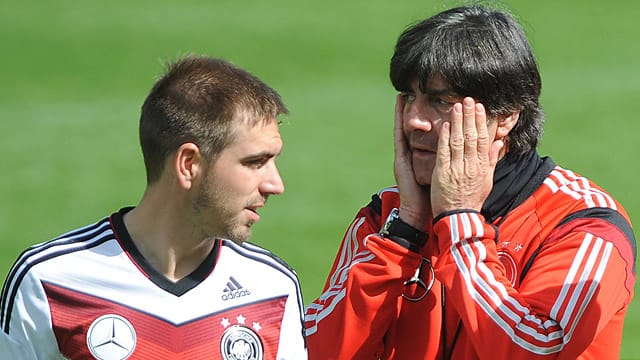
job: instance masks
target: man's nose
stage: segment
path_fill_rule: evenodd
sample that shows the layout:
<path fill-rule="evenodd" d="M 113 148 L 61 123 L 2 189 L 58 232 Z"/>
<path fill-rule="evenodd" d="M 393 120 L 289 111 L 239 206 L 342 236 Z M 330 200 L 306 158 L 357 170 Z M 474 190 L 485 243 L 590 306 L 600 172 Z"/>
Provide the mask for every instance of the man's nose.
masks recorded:
<path fill-rule="evenodd" d="M 260 189 L 262 193 L 271 194 L 276 194 L 274 195 L 282 194 L 285 190 L 283 181 L 278 170 L 277 166 L 273 163 L 268 172 L 265 179 L 262 183 Z"/>
<path fill-rule="evenodd" d="M 420 131 L 429 132 L 433 130 L 434 126 L 435 116 L 434 112 L 430 110 L 427 106 L 414 102 L 408 106 L 405 112 L 405 128 L 411 131 Z"/>

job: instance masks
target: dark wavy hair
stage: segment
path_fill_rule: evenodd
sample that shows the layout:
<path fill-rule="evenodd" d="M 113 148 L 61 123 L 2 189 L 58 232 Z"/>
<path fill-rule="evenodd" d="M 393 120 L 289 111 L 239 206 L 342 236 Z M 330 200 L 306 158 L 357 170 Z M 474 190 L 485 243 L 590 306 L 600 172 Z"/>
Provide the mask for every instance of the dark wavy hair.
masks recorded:
<path fill-rule="evenodd" d="M 507 115 L 515 111 L 520 111 L 519 120 L 508 136 L 508 156 L 520 156 L 536 148 L 543 132 L 544 115 L 539 103 L 541 80 L 536 60 L 522 28 L 510 14 L 478 5 L 472 5 L 450 9 L 408 27 L 399 37 L 390 64 L 390 76 L 393 86 L 399 91 L 410 91 L 412 82 L 418 81 L 420 89 L 424 91 L 428 80 L 435 75 L 441 75 L 459 96 L 469 96 L 483 103 L 490 116 Z"/>

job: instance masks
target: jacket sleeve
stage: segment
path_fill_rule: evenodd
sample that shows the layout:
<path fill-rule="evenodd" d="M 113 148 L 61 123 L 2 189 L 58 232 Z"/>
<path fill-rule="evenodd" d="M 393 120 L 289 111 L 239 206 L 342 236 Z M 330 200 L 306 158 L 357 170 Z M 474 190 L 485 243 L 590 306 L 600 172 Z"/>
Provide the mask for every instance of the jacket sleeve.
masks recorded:
<path fill-rule="evenodd" d="M 574 222 L 554 232 L 544 242 L 533 264 L 517 290 L 505 276 L 504 268 L 498 258 L 495 242 L 496 234 L 493 227 L 485 223 L 483 217 L 476 213 L 459 213 L 446 216 L 436 222 L 433 228 L 441 251 L 434 265 L 436 276 L 445 286 L 450 302 L 454 304 L 478 356 L 492 359 L 535 358 L 556 358 L 576 359 L 599 336 L 609 336 L 613 341 L 605 341 L 611 348 L 601 349 L 608 359 L 620 345 L 620 334 L 607 334 L 606 326 L 622 319 L 632 295 L 635 278 L 632 255 L 620 245 L 628 240 L 612 226 L 591 221 Z"/>
<path fill-rule="evenodd" d="M 383 353 L 383 337 L 397 315 L 397 305 L 404 287 L 404 280 L 410 278 L 421 260 L 420 256 L 391 241 L 386 241 L 377 236 L 380 226 L 380 216 L 366 206 L 358 214 L 347 230 L 325 285 L 323 293 L 309 305 L 306 311 L 305 323 L 309 353 L 309 359 L 378 359 Z"/>

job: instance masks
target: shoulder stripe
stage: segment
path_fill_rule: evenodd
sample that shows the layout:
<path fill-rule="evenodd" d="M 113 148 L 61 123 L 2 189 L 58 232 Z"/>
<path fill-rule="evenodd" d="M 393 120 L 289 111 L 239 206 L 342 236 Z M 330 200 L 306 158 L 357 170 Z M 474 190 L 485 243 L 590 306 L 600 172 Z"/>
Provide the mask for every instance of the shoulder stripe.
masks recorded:
<path fill-rule="evenodd" d="M 313 303 L 308 306 L 315 311 L 308 311 L 304 318 L 307 323 L 306 336 L 314 334 L 317 330 L 317 325 L 321 320 L 330 315 L 335 308 L 343 299 L 346 293 L 345 284 L 348 278 L 349 272 L 353 266 L 360 263 L 369 261 L 375 258 L 374 254 L 360 243 L 357 235 L 360 228 L 367 220 L 363 217 L 359 217 L 352 222 L 347 230 L 333 271 L 330 275 L 326 288 L 317 300 L 320 304 Z"/>
<path fill-rule="evenodd" d="M 261 247 L 251 243 L 245 242 L 240 246 L 232 241 L 222 239 L 222 245 L 225 246 L 246 257 L 270 266 L 278 270 L 291 279 L 294 283 L 298 284 L 298 280 L 297 275 L 293 269 L 288 264 L 271 252 Z"/>
<path fill-rule="evenodd" d="M 270 266 L 281 272 L 292 281 L 295 286 L 299 312 L 303 335 L 304 337 L 304 306 L 302 293 L 298 277 L 294 269 L 293 269 L 283 260 L 268 250 L 257 245 L 245 241 L 240 246 L 232 241 L 223 239 L 221 242 L 223 246 L 225 246 L 231 249 L 245 257 Z"/>
<path fill-rule="evenodd" d="M 585 209 L 572 213 L 564 218 L 555 228 L 558 229 L 565 225 L 577 220 L 588 219 L 598 219 L 610 224 L 619 230 L 624 236 L 626 244 L 615 239 L 608 241 L 613 241 L 614 245 L 624 254 L 626 249 L 629 249 L 630 254 L 627 258 L 632 263 L 631 270 L 635 275 L 637 256 L 637 247 L 634 233 L 630 223 L 621 213 L 613 209 L 609 208 L 594 207 Z M 528 260 L 523 268 L 520 277 L 520 281 L 522 281 L 539 253 L 544 243 L 542 243 L 536 250 Z M 594 234 L 596 235 L 603 236 L 603 234 Z M 593 232 L 593 229 L 588 230 Z M 621 237 L 616 238 L 621 240 Z"/>
<path fill-rule="evenodd" d="M 29 248 L 22 253 L 12 267 L 6 279 L 2 292 L 0 304 L 0 324 L 5 332 L 8 332 L 9 328 L 11 310 L 13 306 L 16 294 L 23 279 L 33 266 L 53 258 L 70 253 L 87 249 L 94 247 L 114 238 L 108 217 L 98 222 L 64 234 L 49 241 L 35 245 Z"/>
<path fill-rule="evenodd" d="M 634 233 L 630 223 L 623 215 L 614 209 L 610 208 L 589 208 L 591 209 L 586 209 L 575 212 L 564 218 L 558 226 L 563 225 L 577 219 L 601 219 L 611 224 L 620 230 L 624 235 L 628 243 L 633 255 L 633 271 L 635 272 L 637 253 L 637 247 Z"/>
<path fill-rule="evenodd" d="M 330 286 L 328 291 L 336 290 L 342 287 L 344 282 L 347 280 L 349 269 L 354 265 L 361 262 L 370 260 L 373 256 L 369 250 L 365 248 L 360 248 L 357 233 L 359 229 L 365 221 L 365 218 L 361 217 L 354 220 L 348 229 L 344 241 L 346 246 L 343 247 L 339 257 L 338 264 L 335 271 L 330 277 Z"/>
<path fill-rule="evenodd" d="M 292 273 L 295 273 L 295 270 L 286 262 L 278 256 L 266 249 L 255 244 L 245 241 L 240 246 L 254 252 L 259 253 L 268 257 L 272 259 L 278 263 Z M 231 244 L 236 245 L 235 243 L 231 242 Z M 225 240 L 224 242 L 230 242 Z"/>
<path fill-rule="evenodd" d="M 589 181 L 585 178 L 577 175 L 570 170 L 566 170 L 557 166 L 543 183 L 554 193 L 560 191 L 577 200 L 582 199 L 587 207 L 605 207 L 617 210 L 617 205 L 611 196 L 600 189 L 592 187 Z"/>

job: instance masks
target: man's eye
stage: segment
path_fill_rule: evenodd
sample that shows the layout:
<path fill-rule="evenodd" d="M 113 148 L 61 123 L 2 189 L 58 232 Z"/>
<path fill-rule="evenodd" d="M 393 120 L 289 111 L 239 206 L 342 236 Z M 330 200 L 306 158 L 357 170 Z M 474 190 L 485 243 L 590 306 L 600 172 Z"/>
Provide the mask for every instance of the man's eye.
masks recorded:
<path fill-rule="evenodd" d="M 441 98 L 435 97 L 437 98 L 432 98 L 431 101 L 434 104 L 440 106 L 451 105 L 451 103 Z"/>
<path fill-rule="evenodd" d="M 261 159 L 255 159 L 253 160 L 248 161 L 244 164 L 248 167 L 255 169 L 259 169 L 263 167 L 265 165 L 266 161 L 267 160 Z"/>
<path fill-rule="evenodd" d="M 437 97 L 435 98 L 430 99 L 430 101 L 433 105 L 435 107 L 440 111 L 445 112 L 449 112 L 452 108 L 454 104 L 455 103 L 446 100 L 442 98 Z"/>
<path fill-rule="evenodd" d="M 403 93 L 400 95 L 404 98 L 405 102 L 411 102 L 415 100 L 415 95 L 408 93 Z"/>

